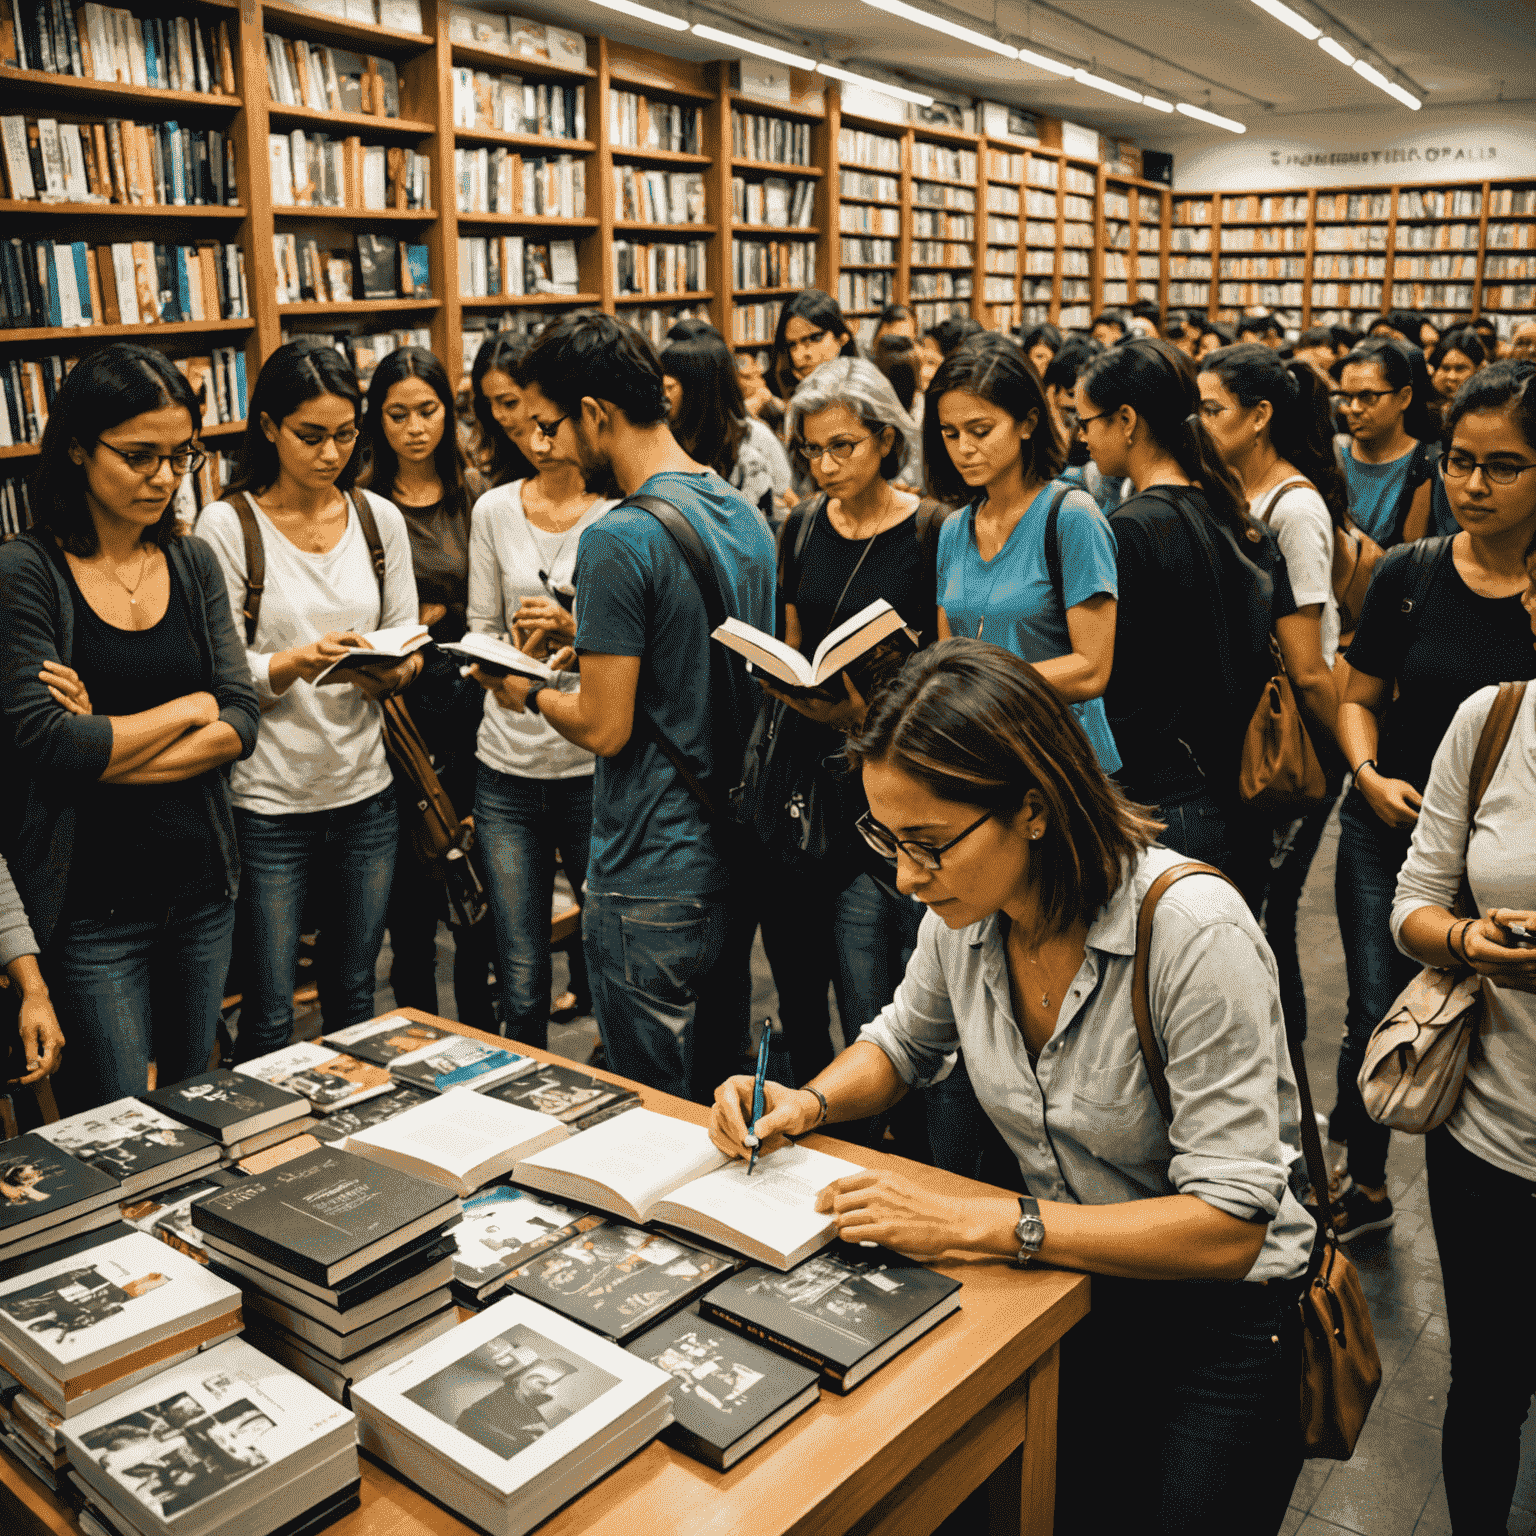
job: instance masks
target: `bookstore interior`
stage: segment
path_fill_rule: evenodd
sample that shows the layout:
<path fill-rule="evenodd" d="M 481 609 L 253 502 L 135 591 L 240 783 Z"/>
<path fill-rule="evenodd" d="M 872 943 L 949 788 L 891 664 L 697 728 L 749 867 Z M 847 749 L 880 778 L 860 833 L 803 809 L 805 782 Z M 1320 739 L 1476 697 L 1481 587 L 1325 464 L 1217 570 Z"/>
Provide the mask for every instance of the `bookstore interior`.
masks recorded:
<path fill-rule="evenodd" d="M 127 337 L 162 348 L 201 399 L 203 462 L 178 491 L 190 518 L 229 484 L 261 363 L 296 336 L 333 340 L 364 383 L 394 348 L 425 346 L 462 381 L 485 340 L 588 308 L 620 317 L 660 347 L 679 318 L 707 319 L 742 362 L 766 372 L 783 304 L 805 288 L 830 293 L 865 346 L 888 305 L 906 306 L 919 336 L 953 315 L 1020 337 L 1042 323 L 1086 334 L 1106 311 L 1227 324 L 1272 315 L 1277 339 L 1411 309 L 1440 330 L 1486 318 L 1504 343 L 1536 312 L 1536 65 L 1528 7 L 1516 38 L 1483 6 L 1408 4 L 1392 36 L 1418 32 L 1411 56 L 1365 40 L 1383 13 L 1355 3 L 1353 29 L 1305 0 L 1216 0 L 1192 38 L 1187 6 L 1152 0 L 1138 19 L 1094 6 L 839 0 L 831 7 L 562 0 L 535 17 L 444 0 L 134 0 L 0 0 L 0 387 L 0 521 L 11 538 L 31 524 L 27 484 L 60 382 L 92 348 Z M 99 1536 L 310 1536 L 334 1523 L 344 1532 L 733 1530 L 931 1531 L 987 1481 L 994 1528 L 1049 1533 L 1055 1344 L 1089 1304 L 1081 1276 L 917 1261 L 841 1241 L 816 1192 L 880 1156 L 823 1138 L 766 1154 L 753 1174 L 714 1147 L 697 1110 L 617 1078 L 406 1010 L 43 1125 L 6 1143 L 0 1161 L 0 1505 L 6 1530 Z M 784 682 L 820 683 L 816 667 L 785 646 Z"/>

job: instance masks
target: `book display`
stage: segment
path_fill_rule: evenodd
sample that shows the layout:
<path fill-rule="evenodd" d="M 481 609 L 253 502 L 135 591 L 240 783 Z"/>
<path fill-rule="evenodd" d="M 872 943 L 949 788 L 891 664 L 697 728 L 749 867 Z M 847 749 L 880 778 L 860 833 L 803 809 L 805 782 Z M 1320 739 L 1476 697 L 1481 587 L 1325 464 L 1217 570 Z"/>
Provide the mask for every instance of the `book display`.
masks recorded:
<path fill-rule="evenodd" d="M 73 1156 L 34 1132 L 7 1140 L 0 1149 L 0 1262 L 117 1220 L 116 1201 L 121 1179 Z"/>
<path fill-rule="evenodd" d="M 305 1098 L 318 1114 L 326 1114 L 390 1092 L 395 1084 L 386 1068 L 337 1052 L 317 1042 L 299 1042 L 240 1065 L 235 1071 Z"/>
<path fill-rule="evenodd" d="M 230 1158 L 260 1149 L 252 1143 L 258 1135 L 294 1133 L 310 1114 L 310 1101 L 301 1094 L 273 1085 L 248 1074 L 221 1069 L 193 1076 L 169 1087 L 152 1090 L 143 1096 L 144 1102 L 221 1143 Z"/>
<path fill-rule="evenodd" d="M 531 1071 L 488 1090 L 488 1096 L 552 1116 L 576 1132 L 639 1103 L 638 1094 L 565 1065 L 540 1063 Z"/>
<path fill-rule="evenodd" d="M 121 1099 L 38 1128 L 37 1134 L 59 1149 L 88 1164 L 118 1178 L 120 1199 L 171 1186 L 220 1161 L 220 1143 L 135 1099 Z"/>
<path fill-rule="evenodd" d="M 458 1250 L 454 1260 L 454 1295 L 462 1303 L 476 1309 L 503 1288 L 508 1274 L 555 1244 L 600 1224 L 603 1218 L 499 1184 L 464 1200 L 462 1223 L 453 1231 Z"/>

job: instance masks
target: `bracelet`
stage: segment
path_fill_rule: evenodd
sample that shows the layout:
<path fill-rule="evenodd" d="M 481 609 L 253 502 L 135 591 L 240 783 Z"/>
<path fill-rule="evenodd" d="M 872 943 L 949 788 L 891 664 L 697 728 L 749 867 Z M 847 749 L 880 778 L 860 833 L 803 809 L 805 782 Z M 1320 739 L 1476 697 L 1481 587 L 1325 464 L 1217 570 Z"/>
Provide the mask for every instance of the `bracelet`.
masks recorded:
<path fill-rule="evenodd" d="M 818 1101 L 820 1106 L 820 1116 L 810 1129 L 812 1131 L 818 1129 L 828 1121 L 829 1115 L 829 1108 L 827 1099 L 821 1091 L 813 1086 L 808 1085 L 802 1090 L 812 1093 Z"/>
<path fill-rule="evenodd" d="M 1447 949 L 1454 961 L 1456 957 L 1456 947 L 1459 939 L 1461 963 L 1470 967 L 1470 961 L 1466 950 L 1465 939 L 1466 931 L 1476 919 L 1467 918 L 1462 920 L 1459 925 L 1454 925 L 1448 933 L 1447 940 Z"/>
<path fill-rule="evenodd" d="M 1359 765 L 1352 770 L 1353 777 L 1358 785 L 1360 775 L 1367 767 L 1379 774 L 1380 771 L 1374 758 L 1368 758 L 1361 761 Z"/>

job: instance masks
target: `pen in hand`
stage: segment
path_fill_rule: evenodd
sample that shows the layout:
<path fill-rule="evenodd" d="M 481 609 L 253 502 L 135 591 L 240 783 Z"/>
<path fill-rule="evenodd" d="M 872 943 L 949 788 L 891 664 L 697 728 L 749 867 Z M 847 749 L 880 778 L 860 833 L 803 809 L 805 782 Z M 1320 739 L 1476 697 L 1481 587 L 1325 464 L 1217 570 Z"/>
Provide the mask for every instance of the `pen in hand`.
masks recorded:
<path fill-rule="evenodd" d="M 772 1023 L 770 1019 L 764 1019 L 761 1032 L 754 1081 L 751 1115 L 746 1142 L 751 1148 L 747 1171 L 749 1178 L 754 1168 L 760 1143 L 754 1127 L 765 1112 L 764 1093 L 772 1035 Z"/>

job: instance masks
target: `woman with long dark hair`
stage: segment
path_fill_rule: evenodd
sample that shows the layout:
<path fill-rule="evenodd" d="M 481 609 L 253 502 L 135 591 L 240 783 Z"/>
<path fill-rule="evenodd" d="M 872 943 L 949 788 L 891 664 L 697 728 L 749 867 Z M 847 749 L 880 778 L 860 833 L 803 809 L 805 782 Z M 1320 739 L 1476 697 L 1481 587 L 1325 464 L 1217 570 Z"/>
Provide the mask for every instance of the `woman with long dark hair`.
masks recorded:
<path fill-rule="evenodd" d="M 0 837 L 41 953 L 41 970 L 70 1043 L 68 1066 L 57 1084 L 68 1113 L 146 1091 L 151 1059 L 165 1085 L 206 1069 L 213 1046 L 241 876 L 226 767 L 257 746 L 258 705 L 218 564 L 202 539 L 184 536 L 173 505 L 178 485 L 202 463 L 198 403 L 180 372 L 158 350 L 116 342 L 76 362 L 53 400 L 34 483 L 35 528 L 0 548 L 0 696 L 7 762 L 17 770 Z"/>
<path fill-rule="evenodd" d="M 859 348 L 836 300 L 820 289 L 807 289 L 785 300 L 781 308 L 770 357 L 769 384 L 783 400 L 788 401 L 797 386 L 820 364 L 838 356 L 859 357 Z"/>
<path fill-rule="evenodd" d="M 912 658 L 848 743 L 871 807 L 861 826 L 903 890 L 927 907 L 915 953 L 892 1003 L 809 1085 L 769 1084 L 755 1134 L 772 1150 L 781 1137 L 882 1113 L 965 1053 L 995 1146 L 987 1180 L 1011 1190 L 955 1202 L 888 1168 L 838 1179 L 817 1200 L 847 1242 L 869 1241 L 924 1259 L 954 1250 L 1093 1273 L 1093 1312 L 1062 1340 L 1055 1529 L 1064 1532 L 1277 1532 L 1302 1461 L 1296 1420 L 1301 1358 L 1300 1292 L 1315 1226 L 1296 1196 L 1300 1105 L 1265 943 L 1242 899 L 1219 879 L 1193 875 L 1160 900 L 1147 949 L 1151 1027 L 1165 1056 L 1174 1117 L 1163 1118 L 1131 1022 L 1138 912 L 1155 879 L 1184 860 L 1153 845 L 1160 826 L 1108 779 L 1070 709 L 1030 665 L 993 645 L 955 638 Z M 753 1078 L 733 1076 L 717 1089 L 709 1132 L 730 1157 L 746 1156 Z M 1117 1446 L 1115 1475 L 1104 1476 L 1103 1445 Z"/>
<path fill-rule="evenodd" d="M 290 1043 L 295 969 L 306 897 L 323 918 L 318 980 L 325 1026 L 332 1030 L 373 1017 L 374 969 L 382 944 L 398 834 L 394 791 L 377 700 L 410 686 L 424 665 L 419 652 L 392 666 L 349 670 L 347 683 L 316 683 L 321 674 L 372 630 L 417 623 L 419 611 L 407 528 L 395 505 L 372 490 L 351 494 L 358 470 L 362 394 L 350 363 L 324 342 L 293 341 L 272 352 L 254 383 L 237 474 L 224 499 L 205 507 L 198 529 L 218 553 L 233 607 L 247 614 L 246 652 L 264 709 L 256 751 L 233 774 L 232 785 L 244 876 L 240 896 L 240 940 L 244 977 L 237 1055 L 245 1061 Z M 243 510 L 262 549 L 266 577 L 259 598 L 249 590 Z M 376 568 L 371 544 L 382 553 L 382 575 Z"/>
<path fill-rule="evenodd" d="M 530 344 L 526 334 L 500 331 L 481 344 L 471 368 L 471 405 L 479 429 L 475 453 L 477 467 L 492 488 L 531 477 L 535 470 L 510 435 L 518 417 L 520 394 L 513 380 L 516 367 Z"/>

